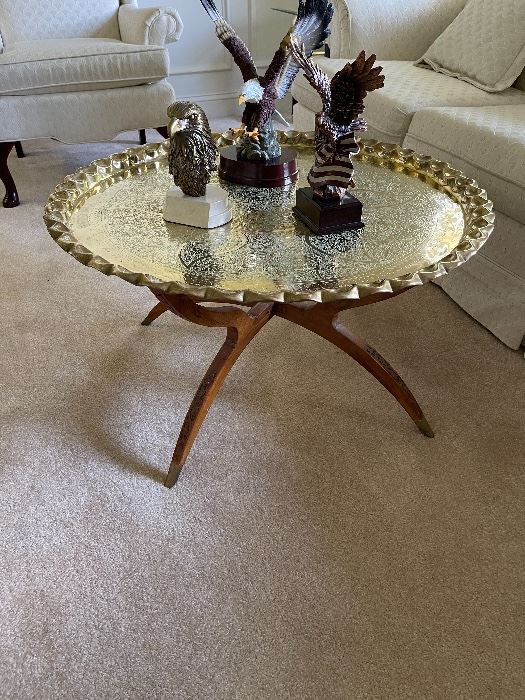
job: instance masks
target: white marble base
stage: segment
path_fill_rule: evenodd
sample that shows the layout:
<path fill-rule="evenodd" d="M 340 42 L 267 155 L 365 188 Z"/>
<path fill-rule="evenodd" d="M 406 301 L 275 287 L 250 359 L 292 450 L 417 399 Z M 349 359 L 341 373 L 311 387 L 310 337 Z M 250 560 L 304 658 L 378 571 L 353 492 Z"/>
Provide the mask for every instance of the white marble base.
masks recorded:
<path fill-rule="evenodd" d="M 204 229 L 216 228 L 229 222 L 232 218 L 232 213 L 228 203 L 228 193 L 217 185 L 208 185 L 205 197 L 192 197 L 185 195 L 179 187 L 173 186 L 167 192 L 163 216 L 166 221 Z"/>

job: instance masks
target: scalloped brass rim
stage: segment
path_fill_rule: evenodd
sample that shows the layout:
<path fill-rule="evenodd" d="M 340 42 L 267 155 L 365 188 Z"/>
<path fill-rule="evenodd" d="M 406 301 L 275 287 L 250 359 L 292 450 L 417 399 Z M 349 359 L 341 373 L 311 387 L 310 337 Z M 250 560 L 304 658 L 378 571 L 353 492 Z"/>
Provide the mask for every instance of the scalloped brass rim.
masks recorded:
<path fill-rule="evenodd" d="M 93 187 L 103 183 L 109 186 L 122 179 L 155 167 L 167 156 L 167 142 L 134 147 L 93 162 L 88 166 L 67 177 L 53 191 L 44 210 L 44 220 L 50 234 L 60 247 L 81 263 L 108 275 L 116 276 L 137 286 L 145 286 L 172 294 L 187 294 L 204 301 L 252 304 L 263 301 L 291 302 L 306 301 L 327 302 L 345 299 L 358 299 L 374 294 L 389 293 L 420 285 L 444 275 L 465 262 L 477 252 L 488 239 L 494 228 L 493 205 L 486 193 L 476 182 L 448 164 L 395 145 L 371 140 L 362 140 L 360 153 L 357 160 L 380 164 L 419 178 L 443 193 L 461 206 L 465 221 L 464 233 L 458 245 L 443 259 L 415 273 L 387 280 L 332 289 L 325 289 L 303 293 L 282 291 L 276 294 L 267 293 L 261 294 L 248 290 L 229 292 L 219 288 L 184 285 L 174 282 L 164 282 L 154 277 L 135 272 L 109 262 L 81 245 L 68 225 L 72 215 L 84 202 Z M 313 134 L 292 131 L 279 133 L 281 143 L 301 148 L 313 148 Z M 214 135 L 219 146 L 234 143 L 229 133 Z"/>

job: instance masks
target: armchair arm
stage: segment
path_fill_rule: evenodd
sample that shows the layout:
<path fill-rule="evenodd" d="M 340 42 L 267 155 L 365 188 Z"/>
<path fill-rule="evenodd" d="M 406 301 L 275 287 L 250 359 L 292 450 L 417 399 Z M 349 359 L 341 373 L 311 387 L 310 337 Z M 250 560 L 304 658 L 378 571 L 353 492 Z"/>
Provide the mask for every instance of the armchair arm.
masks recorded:
<path fill-rule="evenodd" d="M 183 31 L 183 24 L 177 11 L 167 8 L 138 8 L 132 5 L 120 5 L 118 17 L 121 38 L 124 43 L 148 45 L 161 45 L 178 41 Z"/>

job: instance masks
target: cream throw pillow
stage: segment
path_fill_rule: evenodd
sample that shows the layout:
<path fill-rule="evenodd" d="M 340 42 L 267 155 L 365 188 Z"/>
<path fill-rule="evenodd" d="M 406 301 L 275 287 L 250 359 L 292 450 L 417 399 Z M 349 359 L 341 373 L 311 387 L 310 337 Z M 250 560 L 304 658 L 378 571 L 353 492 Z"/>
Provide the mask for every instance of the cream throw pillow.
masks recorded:
<path fill-rule="evenodd" d="M 525 67 L 525 0 L 469 0 L 464 9 L 439 37 L 435 41 L 416 65 L 426 65 L 441 73 L 458 78 L 489 92 L 503 91 L 514 83 Z"/>

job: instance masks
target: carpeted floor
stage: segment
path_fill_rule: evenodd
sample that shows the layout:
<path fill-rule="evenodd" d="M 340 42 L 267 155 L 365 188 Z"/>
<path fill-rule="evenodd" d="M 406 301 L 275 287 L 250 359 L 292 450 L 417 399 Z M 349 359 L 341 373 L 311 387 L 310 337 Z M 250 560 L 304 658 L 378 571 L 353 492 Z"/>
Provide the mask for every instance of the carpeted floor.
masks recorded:
<path fill-rule="evenodd" d="M 197 327 L 167 314 L 148 330 L 139 325 L 154 301 L 148 292 L 81 266 L 58 248 L 45 231 L 40 213 L 49 192 L 65 175 L 97 157 L 130 146 L 128 142 L 69 146 L 34 141 L 25 160 L 12 159 L 23 205 L 16 210 L 0 210 L 1 399 L 0 488 L 0 697 L 19 700 L 251 699 L 520 699 L 525 696 L 524 621 L 525 571 L 524 542 L 525 364 L 523 354 L 507 349 L 431 284 L 393 300 L 346 314 L 347 324 L 374 344 L 406 378 L 437 432 L 433 442 L 423 437 L 392 398 L 357 365 L 313 335 L 276 318 L 251 345 L 227 381 L 202 430 L 177 487 L 170 492 L 161 485 L 184 414 L 203 373 L 222 340 L 222 331 Z"/>

